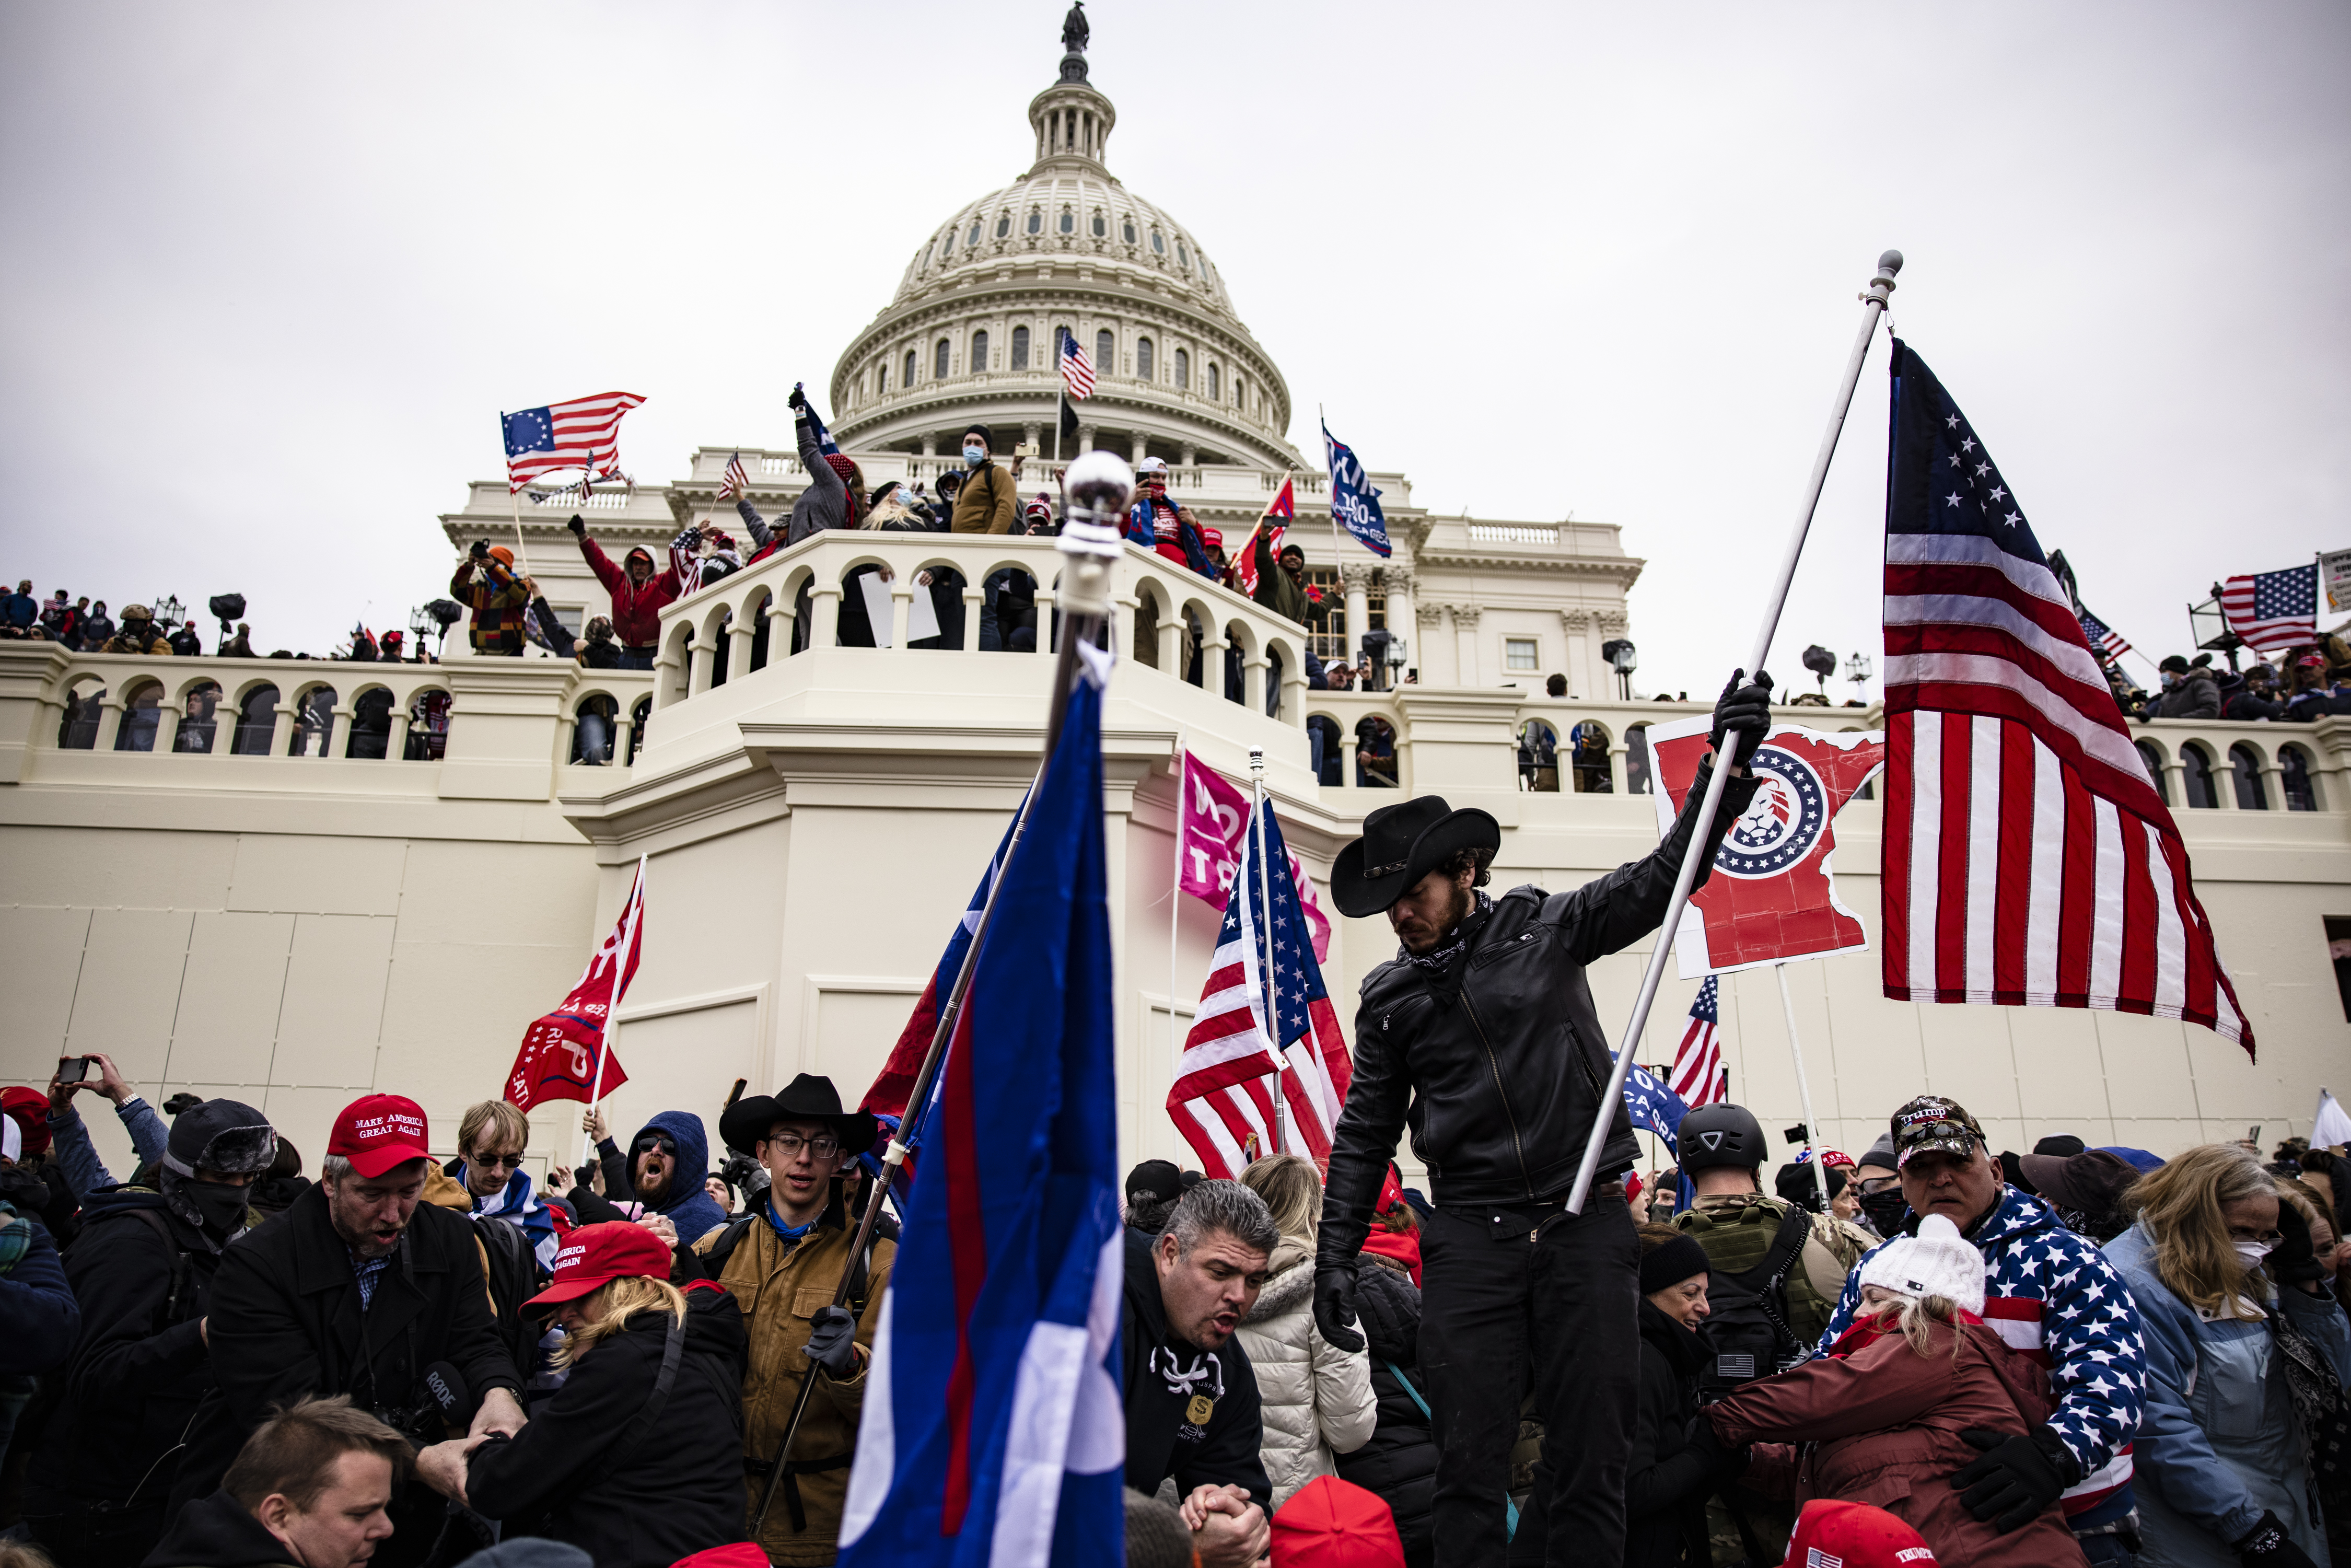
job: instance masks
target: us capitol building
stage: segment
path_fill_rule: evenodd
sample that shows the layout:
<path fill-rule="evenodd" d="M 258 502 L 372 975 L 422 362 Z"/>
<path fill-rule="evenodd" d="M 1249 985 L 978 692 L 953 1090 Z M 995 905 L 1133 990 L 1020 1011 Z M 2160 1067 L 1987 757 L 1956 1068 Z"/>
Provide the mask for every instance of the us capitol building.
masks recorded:
<path fill-rule="evenodd" d="M 147 658 L 0 643 L 0 977 L 10 1000 L 5 1080 L 44 1084 L 59 1056 L 104 1050 L 153 1103 L 181 1089 L 259 1103 L 315 1167 L 333 1111 L 371 1089 L 413 1093 L 447 1153 L 464 1104 L 496 1094 L 527 1024 L 561 1001 L 647 862 L 644 959 L 611 1040 L 630 1081 L 611 1097 L 620 1133 L 665 1107 L 715 1113 L 737 1077 L 757 1093 L 813 1071 L 862 1092 L 913 1006 L 1038 759 L 1051 654 L 910 646 L 918 572 L 951 567 L 966 585 L 967 627 L 992 573 L 1027 571 L 1046 627 L 1060 561 L 1049 538 L 837 530 L 815 536 L 669 608 L 653 671 L 591 672 L 558 660 L 465 657 L 462 627 L 438 666 Z M 1341 608 L 1313 632 L 1134 548 L 1115 572 L 1117 665 L 1105 712 L 1123 1158 L 1188 1157 L 1162 1107 L 1213 946 L 1220 912 L 1172 893 L 1174 765 L 1186 749 L 1245 787 L 1258 748 L 1288 837 L 1319 879 L 1371 809 L 1421 792 L 1490 810 L 1505 826 L 1495 884 L 1572 888 L 1656 844 L 1642 728 L 1702 709 L 1619 699 L 1601 643 L 1630 633 L 1625 596 L 1642 570 L 1611 523 L 1483 520 L 1419 506 L 1404 474 L 1374 471 L 1395 549 L 1386 561 L 1332 534 L 1322 464 L 1291 447 L 1290 384 L 1236 310 L 1210 246 L 1111 172 L 1114 103 L 1092 79 L 1075 12 L 1057 78 L 1029 103 L 1029 167 L 922 235 L 889 302 L 845 348 L 826 388 L 831 428 L 866 482 L 935 483 L 973 421 L 1041 447 L 1020 488 L 1052 487 L 1060 333 L 1071 331 L 1097 364 L 1071 447 L 1165 459 L 1174 497 L 1236 546 L 1289 476 L 1300 507 L 1290 535 Z M 2061 1130 L 2166 1152 L 2202 1139 L 2305 1133 L 2321 1082 L 2349 1089 L 2351 983 L 2339 989 L 2329 942 L 2351 938 L 2351 719 L 2310 727 L 2165 720 L 2136 731 L 2180 819 L 2220 947 L 2262 1047 L 2259 1063 L 2204 1030 L 2141 1016 L 1887 1002 L 1873 952 L 1791 968 L 1815 1105 L 1829 1144 L 1858 1152 L 1902 1100 L 1928 1088 L 1960 1099 L 2005 1148 Z M 552 608 L 574 626 L 609 606 L 563 524 L 576 507 L 613 559 L 696 522 L 741 528 L 716 491 L 733 444 L 702 446 L 674 483 L 525 502 L 525 558 Z M 1774 1128 L 1801 1119 L 1784 1021 L 1770 976 L 1725 977 L 1721 1013 L 1733 1093 Z M 1859 800 L 1837 819 L 1840 896 L 1876 934 L 1879 806 Z M 1351 1033 L 1356 984 L 1395 950 L 1384 923 L 1337 916 L 1325 977 Z M 852 571 L 889 569 L 888 646 L 836 647 L 835 617 Z M 506 482 L 485 479 L 439 524 L 450 545 L 513 537 Z M 1381 690 L 1310 691 L 1301 654 L 1352 655 L 1388 632 Z M 778 522 L 807 480 L 790 448 L 742 449 L 755 505 Z M 1695 986 L 1669 972 L 1639 1059 L 1669 1061 Z M 1622 1029 L 1646 944 L 1591 971 L 1602 1019 Z M 579 1160 L 577 1106 L 533 1115 L 532 1166 Z M 1522 768 L 1520 740 L 1585 726 L 1586 769 Z M 1397 788 L 1353 765 L 1358 734 L 1391 730 Z M 115 1172 L 131 1168 L 120 1127 L 81 1103 Z M 2288 800 L 2285 747 L 2301 747 L 2314 793 Z M 1811 710 L 1827 728 L 1876 723 L 1876 712 Z M 610 716 L 608 748 L 592 746 L 587 714 Z"/>

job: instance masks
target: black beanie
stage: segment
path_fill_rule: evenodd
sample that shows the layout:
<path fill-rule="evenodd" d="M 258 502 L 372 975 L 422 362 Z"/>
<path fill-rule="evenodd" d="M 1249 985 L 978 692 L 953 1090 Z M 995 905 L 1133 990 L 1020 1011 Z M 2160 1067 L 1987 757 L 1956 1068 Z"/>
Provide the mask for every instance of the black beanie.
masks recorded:
<path fill-rule="evenodd" d="M 1709 1262 L 1703 1248 L 1695 1239 L 1686 1234 L 1661 1244 L 1642 1255 L 1639 1270 L 1639 1289 L 1644 1295 L 1652 1294 L 1708 1271 Z"/>
<path fill-rule="evenodd" d="M 992 431 L 984 424 L 975 423 L 968 426 L 963 434 L 967 435 L 974 434 L 979 434 L 984 442 L 992 451 L 993 447 Z"/>

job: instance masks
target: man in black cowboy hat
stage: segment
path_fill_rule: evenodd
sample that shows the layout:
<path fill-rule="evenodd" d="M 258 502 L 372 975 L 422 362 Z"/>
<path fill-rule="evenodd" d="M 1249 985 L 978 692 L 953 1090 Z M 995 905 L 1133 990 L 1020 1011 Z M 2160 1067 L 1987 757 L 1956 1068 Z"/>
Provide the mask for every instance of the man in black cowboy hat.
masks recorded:
<path fill-rule="evenodd" d="M 879 1127 L 870 1113 L 846 1112 L 830 1079 L 801 1074 L 778 1094 L 745 1097 L 722 1113 L 719 1132 L 728 1147 L 760 1161 L 772 1180 L 765 1203 L 694 1245 L 710 1276 L 737 1297 L 749 1338 L 749 1365 L 744 1386 L 747 1521 L 767 1490 L 768 1471 L 780 1459 L 788 1468 L 759 1531 L 758 1543 L 773 1563 L 832 1562 L 862 1406 L 872 1342 L 894 1254 L 893 1243 L 876 1235 L 869 1260 L 852 1257 L 855 1226 L 841 1200 L 840 1175 L 873 1145 Z M 823 1368 L 789 1456 L 777 1453 L 803 1380 Z M 850 1309 L 830 1305 L 845 1270 L 851 1275 Z"/>
<path fill-rule="evenodd" d="M 1480 890 L 1500 842 L 1495 818 L 1427 796 L 1374 811 L 1333 865 L 1332 899 L 1351 917 L 1385 915 L 1403 946 L 1364 980 L 1356 1024 L 1353 1075 L 1332 1152 L 1316 1265 L 1314 1312 L 1323 1336 L 1345 1351 L 1364 1343 L 1353 1328 L 1356 1260 L 1393 1149 L 1407 1123 L 1429 1176 L 1435 1211 L 1424 1226 L 1425 1292 L 1419 1344 L 1440 1452 L 1432 1509 L 1437 1564 L 1493 1564 L 1506 1557 L 1505 1488 L 1530 1365 L 1552 1477 L 1547 1562 L 1612 1563 L 1621 1558 L 1638 1362 L 1636 1241 L 1619 1178 L 1639 1153 L 1624 1104 L 1601 1105 L 1613 1060 L 1584 977 L 1585 965 L 1648 936 L 1663 920 L 1683 858 L 1697 844 L 1701 883 L 1726 833 L 1758 788 L 1744 766 L 1770 727 L 1770 678 L 1745 685 L 1735 674 L 1714 710 L 1715 754 L 1734 736 L 1733 774 L 1713 822 L 1698 823 L 1713 759 L 1703 765 L 1673 831 L 1651 854 L 1564 894 L 1523 885 L 1495 900 Z M 1582 1216 L 1563 1208 L 1595 1117 L 1605 1113 L 1612 1129 Z"/>

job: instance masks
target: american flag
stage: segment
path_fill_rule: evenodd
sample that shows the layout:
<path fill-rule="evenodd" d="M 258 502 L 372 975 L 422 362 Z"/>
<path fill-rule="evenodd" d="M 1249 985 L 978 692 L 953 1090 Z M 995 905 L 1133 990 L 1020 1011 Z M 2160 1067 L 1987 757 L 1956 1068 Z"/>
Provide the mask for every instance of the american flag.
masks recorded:
<path fill-rule="evenodd" d="M 2248 646 L 2265 653 L 2316 642 L 2318 568 L 2314 562 L 2302 567 L 2227 579 L 2221 586 L 2220 603 L 2230 629 Z"/>
<path fill-rule="evenodd" d="M 2132 645 L 2084 607 L 2077 610 L 2079 621 L 2085 638 L 2091 647 L 2103 652 L 2108 660 L 2116 659 L 2132 650 Z"/>
<path fill-rule="evenodd" d="M 645 402 L 643 396 L 623 392 L 610 392 L 501 415 L 502 433 L 508 466 L 510 492 L 521 490 L 532 479 L 552 471 L 576 467 L 601 476 L 617 476 L 617 429 L 624 413 Z"/>
<path fill-rule="evenodd" d="M 1889 746 L 1882 863 L 1884 993 L 1894 999 L 2085 1008 L 2147 1014 L 2199 1023 L 2252 1051 L 2253 1039 L 2218 957 L 2178 831 L 2123 723 L 2077 617 L 2016 501 L 1966 420 L 1924 362 L 1896 340 L 1885 583 L 1886 696 Z"/>
<path fill-rule="evenodd" d="M 1719 1022 L 1719 976 L 1708 975 L 1700 986 L 1690 1010 L 1689 1021 L 1672 1066 L 1670 1090 L 1687 1107 L 1711 1103 L 1727 1098 L 1727 1075 L 1722 1064 Z"/>
<path fill-rule="evenodd" d="M 1287 525 L 1295 520 L 1293 479 L 1286 476 L 1279 492 L 1230 556 L 1242 592 L 1254 596 L 1259 577 L 1255 561 L 1254 540 L 1259 529 L 1267 529 L 1270 550 L 1277 559 L 1286 538 Z"/>
<path fill-rule="evenodd" d="M 1071 332 L 1064 330 L 1061 339 L 1060 360 L 1061 377 L 1069 396 L 1071 400 L 1082 400 L 1090 396 L 1094 387 L 1094 366 Z"/>
<path fill-rule="evenodd" d="M 716 498 L 720 500 L 735 499 L 744 495 L 747 488 L 747 476 L 738 451 L 731 456 L 716 492 Z"/>
<path fill-rule="evenodd" d="M 1349 1052 L 1322 979 L 1289 870 L 1288 854 L 1269 801 L 1260 810 L 1270 873 L 1273 981 L 1270 1031 L 1266 1024 L 1268 994 L 1260 969 L 1265 919 L 1256 832 L 1248 835 L 1248 854 L 1235 881 L 1206 986 L 1166 1104 L 1171 1116 L 1211 1177 L 1236 1177 L 1255 1158 L 1283 1150 L 1268 1080 L 1274 1071 L 1277 1037 L 1292 1141 L 1287 1152 L 1304 1154 L 1327 1167 L 1332 1135 L 1353 1074 Z"/>

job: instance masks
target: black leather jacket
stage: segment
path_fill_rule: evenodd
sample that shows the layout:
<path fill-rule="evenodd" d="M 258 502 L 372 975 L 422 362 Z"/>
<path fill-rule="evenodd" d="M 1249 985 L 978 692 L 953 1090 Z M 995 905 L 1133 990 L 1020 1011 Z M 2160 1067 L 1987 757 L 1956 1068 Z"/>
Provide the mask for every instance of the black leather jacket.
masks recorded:
<path fill-rule="evenodd" d="M 1608 1040 L 1595 1013 L 1583 967 L 1654 931 L 1662 921 L 1703 800 L 1711 763 L 1702 766 L 1670 836 L 1647 856 L 1562 895 L 1522 885 L 1499 897 L 1458 967 L 1458 995 L 1450 997 L 1427 971 L 1398 959 L 1376 967 L 1363 982 L 1356 1022 L 1353 1075 L 1334 1138 L 1317 1249 L 1322 1263 L 1351 1261 L 1361 1249 L 1370 1210 L 1399 1135 L 1408 1123 L 1414 1152 L 1427 1166 L 1433 1199 L 1439 1206 L 1507 1205 L 1558 1199 L 1570 1188 L 1612 1067 Z M 1732 821 L 1748 807 L 1759 782 L 1751 776 L 1731 779 L 1705 841 L 1700 886 Z M 1598 1171 L 1629 1168 L 1639 1152 L 1621 1098 Z"/>

